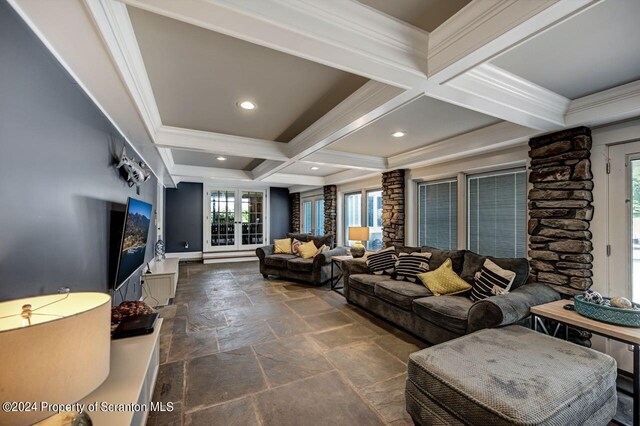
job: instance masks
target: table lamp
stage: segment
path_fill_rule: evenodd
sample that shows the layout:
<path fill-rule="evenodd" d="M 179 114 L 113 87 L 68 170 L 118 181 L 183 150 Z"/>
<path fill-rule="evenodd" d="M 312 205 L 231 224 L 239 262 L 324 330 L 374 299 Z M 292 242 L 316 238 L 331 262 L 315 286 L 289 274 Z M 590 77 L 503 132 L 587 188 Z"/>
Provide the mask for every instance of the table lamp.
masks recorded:
<path fill-rule="evenodd" d="M 365 252 L 365 248 L 362 242 L 369 239 L 369 227 L 349 227 L 349 240 L 355 241 L 351 249 L 351 255 L 355 258 L 359 258 L 364 256 Z"/>
<path fill-rule="evenodd" d="M 81 292 L 31 297 L 0 303 L 0 402 L 27 401 L 37 403 L 38 411 L 0 411 L 0 424 L 29 425 L 47 418 L 48 425 L 56 412 L 42 410 L 41 403 L 56 404 L 74 404 L 97 388 L 109 376 L 110 362 L 110 323 L 111 297 L 106 293 Z M 91 424 L 86 413 L 79 413 L 86 418 L 83 424 Z M 60 413 L 61 417 L 69 418 L 69 413 Z"/>

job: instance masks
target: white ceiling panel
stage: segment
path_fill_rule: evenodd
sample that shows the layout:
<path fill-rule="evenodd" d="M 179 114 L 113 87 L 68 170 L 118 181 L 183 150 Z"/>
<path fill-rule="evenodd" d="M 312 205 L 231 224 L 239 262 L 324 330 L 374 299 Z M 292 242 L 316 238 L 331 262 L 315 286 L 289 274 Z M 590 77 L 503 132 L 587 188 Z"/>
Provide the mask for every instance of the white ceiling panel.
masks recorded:
<path fill-rule="evenodd" d="M 331 145 L 331 149 L 347 152 L 362 154 L 377 155 L 387 157 L 405 152 L 428 145 L 432 143 L 499 122 L 496 118 L 424 96 L 417 99 L 356 132 Z M 396 138 L 391 135 L 398 131 L 405 131 L 406 135 L 400 138 Z"/>
<path fill-rule="evenodd" d="M 607 0 L 556 26 L 514 49 L 493 60 L 493 64 L 564 96 L 571 100 L 640 79 L 640 0 Z"/>
<path fill-rule="evenodd" d="M 326 165 L 322 165 L 301 161 L 293 164 L 281 170 L 282 173 L 289 174 L 299 175 L 314 176 L 320 176 L 322 177 L 331 175 L 342 171 L 347 170 L 347 168 L 330 166 Z M 317 167 L 317 170 L 313 170 L 312 167 Z"/>

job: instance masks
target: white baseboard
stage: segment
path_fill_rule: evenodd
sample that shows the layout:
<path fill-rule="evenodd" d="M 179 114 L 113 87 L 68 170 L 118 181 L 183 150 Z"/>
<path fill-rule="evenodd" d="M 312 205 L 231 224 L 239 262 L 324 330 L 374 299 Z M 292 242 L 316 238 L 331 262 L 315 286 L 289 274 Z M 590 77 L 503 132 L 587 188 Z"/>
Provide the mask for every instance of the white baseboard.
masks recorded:
<path fill-rule="evenodd" d="M 227 263 L 246 262 L 259 260 L 257 256 L 253 256 L 251 257 L 239 257 L 217 258 L 208 258 L 203 260 L 204 264 Z"/>
<path fill-rule="evenodd" d="M 202 260 L 203 258 L 203 253 L 199 251 L 197 252 L 186 252 L 166 253 L 165 256 L 167 258 L 178 258 L 181 260 Z"/>

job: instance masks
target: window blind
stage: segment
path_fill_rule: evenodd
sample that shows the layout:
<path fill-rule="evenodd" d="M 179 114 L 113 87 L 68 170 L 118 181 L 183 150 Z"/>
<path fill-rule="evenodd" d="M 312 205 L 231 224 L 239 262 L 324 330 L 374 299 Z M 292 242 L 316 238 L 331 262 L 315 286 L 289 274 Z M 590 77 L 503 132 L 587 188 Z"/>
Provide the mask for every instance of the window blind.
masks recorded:
<path fill-rule="evenodd" d="M 438 248 L 453 250 L 457 248 L 457 180 L 448 180 L 446 181 L 418 183 L 418 237 L 420 245 L 426 245 Z"/>
<path fill-rule="evenodd" d="M 505 171 L 489 173 L 480 175 L 468 175 L 467 180 L 467 202 L 468 206 L 467 225 L 467 234 L 468 249 L 483 255 L 488 255 L 498 257 L 526 257 L 526 240 L 525 230 L 526 212 L 526 172 L 523 168 Z"/>

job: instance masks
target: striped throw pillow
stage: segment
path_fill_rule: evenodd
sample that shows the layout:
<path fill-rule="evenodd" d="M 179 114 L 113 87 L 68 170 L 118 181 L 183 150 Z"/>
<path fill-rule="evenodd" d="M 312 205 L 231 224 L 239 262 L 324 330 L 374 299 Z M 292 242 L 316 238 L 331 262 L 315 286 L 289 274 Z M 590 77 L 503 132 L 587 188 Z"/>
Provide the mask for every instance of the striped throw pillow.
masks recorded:
<path fill-rule="evenodd" d="M 372 273 L 378 275 L 386 274 L 388 275 L 392 274 L 395 270 L 395 266 L 397 259 L 394 247 L 389 248 L 385 249 L 378 252 L 369 254 L 366 259 L 366 263 Z"/>
<path fill-rule="evenodd" d="M 496 295 L 507 294 L 515 278 L 516 273 L 508 270 L 503 269 L 490 260 L 486 259 L 481 269 L 475 276 L 470 298 L 475 302 Z"/>
<path fill-rule="evenodd" d="M 424 253 L 416 252 L 410 254 L 406 253 L 400 253 L 396 266 L 395 273 L 393 278 L 398 281 L 407 281 L 415 283 L 419 281 L 417 275 L 429 271 L 429 260 L 433 254 L 426 252 Z"/>

